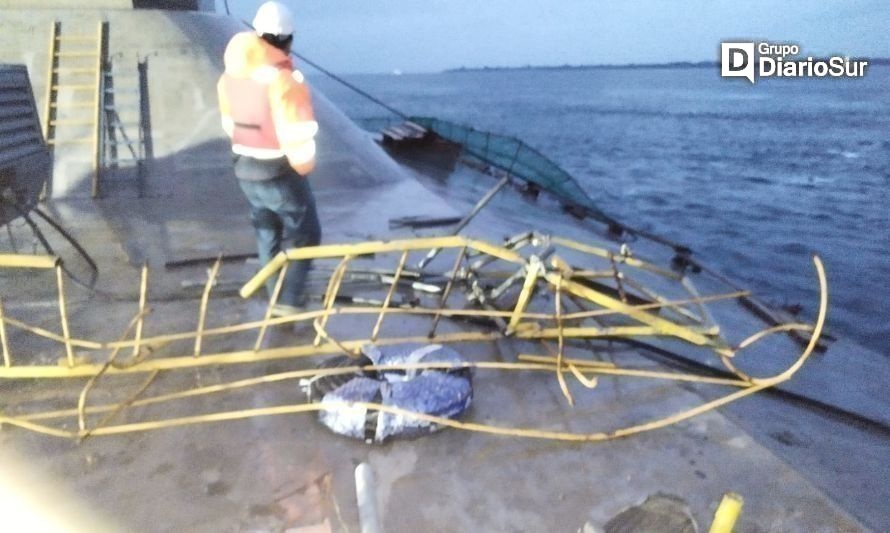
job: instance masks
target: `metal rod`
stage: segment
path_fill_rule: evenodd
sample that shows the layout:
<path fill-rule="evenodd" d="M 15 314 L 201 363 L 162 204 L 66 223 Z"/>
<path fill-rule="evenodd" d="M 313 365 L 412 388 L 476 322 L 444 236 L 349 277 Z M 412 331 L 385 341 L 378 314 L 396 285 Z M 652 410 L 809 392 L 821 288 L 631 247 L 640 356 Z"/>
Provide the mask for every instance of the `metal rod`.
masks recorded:
<path fill-rule="evenodd" d="M 385 298 L 371 335 L 371 340 L 372 342 L 376 340 L 380 330 L 386 312 L 389 306 L 393 296 L 397 288 L 398 282 L 410 252 L 406 250 L 402 254 L 395 272 L 392 283 Z"/>
<path fill-rule="evenodd" d="M 69 367 L 73 367 L 75 363 L 72 345 L 70 340 L 70 336 L 67 313 L 64 289 L 62 268 L 59 264 L 56 268 L 58 293 L 59 297 L 59 305 L 63 337 L 66 350 L 67 361 Z"/>
<path fill-rule="evenodd" d="M 624 289 L 621 278 L 621 274 L 618 270 L 614 254 L 610 252 L 608 258 L 610 262 L 612 270 L 613 276 L 613 280 L 615 281 L 621 302 L 628 303 L 627 296 Z"/>
<path fill-rule="evenodd" d="M 79 441 L 82 441 L 88 437 L 97 429 L 105 426 L 124 409 L 130 406 L 154 381 L 156 377 L 160 374 L 160 370 L 154 370 L 136 391 L 126 399 L 118 404 L 92 428 L 85 430 Z M 90 409 L 84 407 L 84 414 Z"/>
<path fill-rule="evenodd" d="M 540 261 L 533 256 L 526 268 L 526 276 L 515 307 L 507 328 L 507 334 L 512 334 L 518 326 L 521 320 L 521 316 L 525 311 L 533 293 L 541 270 Z"/>
<path fill-rule="evenodd" d="M 506 175 L 481 198 L 472 209 L 451 232 L 452 235 L 458 235 L 472 220 L 491 200 L 503 187 L 509 183 L 510 175 Z M 422 270 L 429 263 L 441 252 L 441 248 L 434 248 L 418 263 L 418 268 Z"/>
<path fill-rule="evenodd" d="M 10 367 L 12 363 L 10 351 L 8 345 L 7 334 L 5 324 L 5 315 L 2 302 L 0 298 L 0 344 L 2 344 L 2 353 L 5 367 Z"/>
<path fill-rule="evenodd" d="M 409 116 L 402 112 L 385 103 L 361 89 L 339 77 L 302 55 L 292 51 L 291 54 L 306 63 L 330 77 L 348 88 L 405 120 L 409 119 Z"/>
<path fill-rule="evenodd" d="M 272 313 L 273 308 L 277 303 L 283 284 L 289 264 L 286 263 L 281 269 L 268 305 L 266 309 L 263 321 L 256 341 L 254 347 L 254 351 L 259 351 L 262 345 Z"/>
<path fill-rule="evenodd" d="M 94 171 L 92 183 L 92 197 L 95 198 L 99 196 L 100 192 L 100 180 L 102 160 L 102 148 L 101 143 L 103 122 L 102 118 L 104 88 L 103 72 L 104 66 L 105 34 L 106 23 L 99 20 L 97 30 L 98 45 L 96 64 L 96 80 L 95 84 L 96 88 L 94 115 L 96 121 L 93 142 L 94 149 L 93 158 Z"/>
<path fill-rule="evenodd" d="M 114 348 L 106 361 L 95 374 L 91 375 L 81 392 L 78 399 L 78 426 L 82 432 L 86 430 L 86 404 L 87 396 L 100 377 L 110 369 L 121 350 L 120 348 Z M 141 313 L 133 317 L 120 337 L 122 340 L 129 335 L 130 331 L 142 316 Z"/>
<path fill-rule="evenodd" d="M 332 275 L 325 294 L 324 311 L 323 315 L 315 320 L 315 325 L 318 332 L 313 342 L 314 347 L 320 346 L 322 338 L 321 331 L 323 331 L 327 323 L 343 278 L 349 261 L 351 260 L 352 256 L 344 256 L 334 273 Z"/>
<path fill-rule="evenodd" d="M 146 262 L 142 267 L 141 276 L 139 306 L 139 319 L 136 326 L 135 341 L 132 354 L 135 358 L 139 354 L 141 338 L 143 329 L 145 310 L 147 295 L 148 271 L 148 266 Z"/>
<path fill-rule="evenodd" d="M 197 358 L 200 354 L 204 327 L 210 292 L 214 284 L 220 268 L 221 260 L 217 259 L 210 272 L 203 292 L 199 312 L 199 319 L 197 332 L 195 340 L 193 356 Z"/>
<path fill-rule="evenodd" d="M 439 308 L 435 314 L 432 324 L 427 336 L 432 339 L 435 335 L 435 331 L 442 316 L 442 309 L 444 309 L 458 273 L 461 265 L 462 264 L 467 252 L 467 247 L 463 246 L 459 252 L 441 297 L 439 304 Z"/>
<path fill-rule="evenodd" d="M 562 274 L 560 274 L 556 285 L 555 299 L 555 311 L 557 330 L 556 376 L 561 390 L 569 405 L 574 407 L 574 400 L 572 395 L 567 386 L 563 372 L 563 363 L 565 342 L 564 341 L 564 332 L 562 316 Z"/>
<path fill-rule="evenodd" d="M 673 280 L 679 280 L 682 276 L 677 273 L 657 266 L 651 263 L 629 256 L 622 255 L 614 256 L 613 252 L 603 248 L 592 246 L 568 239 L 559 237 L 552 237 L 551 242 L 556 245 L 566 247 L 584 253 L 607 259 L 611 253 L 616 261 L 638 268 L 643 269 Z"/>
<path fill-rule="evenodd" d="M 13 254 L 0 254 L 0 267 L 5 268 L 25 268 L 48 269 L 56 267 L 59 261 L 58 257 L 47 255 Z"/>

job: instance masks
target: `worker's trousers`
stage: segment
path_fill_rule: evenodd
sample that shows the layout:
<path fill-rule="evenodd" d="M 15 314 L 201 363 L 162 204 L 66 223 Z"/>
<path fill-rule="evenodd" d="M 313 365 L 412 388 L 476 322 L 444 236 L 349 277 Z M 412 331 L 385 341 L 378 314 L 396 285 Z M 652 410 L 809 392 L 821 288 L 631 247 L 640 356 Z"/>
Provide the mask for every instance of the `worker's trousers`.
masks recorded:
<path fill-rule="evenodd" d="M 274 178 L 260 181 L 244 179 L 237 180 L 251 205 L 251 217 L 256 236 L 260 264 L 264 265 L 282 250 L 320 244 L 321 232 L 314 197 L 307 178 L 286 167 L 285 173 Z M 279 303 L 296 306 L 304 306 L 306 302 L 305 288 L 310 264 L 310 260 L 290 262 L 278 300 Z M 278 277 L 272 276 L 266 283 L 270 298 Z"/>

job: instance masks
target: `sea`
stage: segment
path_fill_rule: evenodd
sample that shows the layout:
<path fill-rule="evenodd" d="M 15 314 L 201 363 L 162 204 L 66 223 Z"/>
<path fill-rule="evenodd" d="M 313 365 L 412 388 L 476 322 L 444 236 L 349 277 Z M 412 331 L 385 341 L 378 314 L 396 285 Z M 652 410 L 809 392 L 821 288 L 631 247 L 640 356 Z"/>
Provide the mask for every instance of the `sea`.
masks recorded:
<path fill-rule="evenodd" d="M 571 174 L 605 212 L 631 226 L 643 228 L 693 248 L 696 257 L 777 307 L 799 305 L 814 311 L 818 295 L 811 257 L 816 252 L 825 262 L 830 288 L 829 330 L 890 357 L 890 87 L 890 66 L 872 66 L 863 79 L 765 79 L 752 85 L 746 79 L 722 79 L 716 68 L 487 69 L 415 74 L 359 74 L 344 76 L 345 80 L 408 115 L 431 116 L 522 139 Z M 319 73 L 310 77 L 314 87 L 356 120 L 386 116 L 388 111 Z"/>

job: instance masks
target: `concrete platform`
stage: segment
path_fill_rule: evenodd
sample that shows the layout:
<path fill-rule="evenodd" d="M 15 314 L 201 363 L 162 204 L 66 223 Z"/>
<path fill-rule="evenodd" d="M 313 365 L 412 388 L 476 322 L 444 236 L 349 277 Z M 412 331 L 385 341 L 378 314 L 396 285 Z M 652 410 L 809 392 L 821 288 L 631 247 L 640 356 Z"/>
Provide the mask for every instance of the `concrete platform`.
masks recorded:
<path fill-rule="evenodd" d="M 352 469 L 365 461 L 376 471 L 380 511 L 387 531 L 576 531 L 587 522 L 599 528 L 620 511 L 660 491 L 683 497 L 702 530 L 707 527 L 722 494 L 732 489 L 747 500 L 738 531 L 855 531 L 886 528 L 886 438 L 807 415 L 767 399 L 750 398 L 722 412 L 712 412 L 676 426 L 635 437 L 599 444 L 565 444 L 448 430 L 426 438 L 371 446 L 331 434 L 310 415 L 266 417 L 88 439 L 81 444 L 5 427 L 0 432 L 0 446 L 79 501 L 79 506 L 117 529 L 144 531 L 281 531 L 328 521 L 334 530 L 359 530 Z M 97 202 L 76 194 L 85 176 L 68 176 L 71 194 L 54 199 L 47 208 L 93 253 L 100 267 L 99 293 L 68 285 L 73 329 L 81 337 L 109 340 L 117 336 L 134 312 L 139 269 L 145 261 L 151 266 L 151 313 L 146 332 L 192 330 L 199 301 L 184 287 L 205 280 L 204 266 L 163 271 L 164 262 L 254 250 L 246 205 L 230 170 L 227 147 L 213 116 L 212 86 L 220 68 L 221 47 L 238 25 L 218 16 L 194 14 L 110 12 L 112 41 L 132 55 L 156 46 L 156 78 L 151 90 L 157 141 L 145 198 L 123 189 Z M 316 192 L 325 243 L 390 238 L 414 233 L 389 231 L 388 218 L 422 215 L 440 217 L 463 213 L 477 190 L 420 181 L 386 155 L 321 95 L 314 96 L 321 129 L 319 167 L 310 179 Z M 568 408 L 552 375 L 485 373 L 476 374 L 476 399 L 468 420 L 575 431 L 607 429 L 649 419 L 699 403 L 712 392 L 669 384 L 604 378 L 595 391 L 574 390 L 579 405 Z M 212 395 L 163 407 L 137 407 L 122 414 L 121 421 L 303 402 L 302 394 L 292 381 L 250 391 Z M 532 227 L 570 236 L 589 235 L 588 229 L 549 210 L 535 211 L 509 200 L 485 211 L 467 232 L 494 242 Z M 84 381 L 0 383 L 0 403 L 4 412 L 72 405 Z M 151 394 L 310 366 L 318 361 L 309 359 L 162 374 L 150 389 Z M 5 275 L 0 286 L 9 314 L 50 325 L 54 287 L 38 276 Z M 222 296 L 213 300 L 208 321 L 219 326 L 257 317 L 262 302 Z M 23 48 L 41 22 L 23 22 L 24 32 L 4 36 L 3 61 L 24 57 L 39 70 L 40 60 Z M 471 359 L 509 359 L 526 346 L 504 341 L 459 346 Z M 58 347 L 32 342 L 16 332 L 9 341 L 24 360 L 51 362 L 61 355 Z M 90 399 L 102 403 L 127 396 L 143 378 L 123 377 L 105 380 Z M 224 266 L 221 281 L 236 285 L 253 274 L 256 264 L 237 262 Z M 602 347 L 607 356 L 654 369 L 656 364 L 632 350 Z M 269 340 L 271 347 L 306 343 L 306 335 L 279 328 Z M 152 29 L 151 38 L 137 44 L 118 29 L 145 23 Z M 407 334 L 423 326 L 412 320 L 390 320 L 384 334 Z M 833 482 L 824 463 L 840 471 L 848 460 L 862 473 Z M 209 343 L 208 350 L 241 348 L 247 336 Z M 195 76 L 187 92 L 179 75 L 184 67 Z M 3 20 L 27 20 L 27 13 L 2 11 Z M 60 240 L 52 239 L 63 258 L 74 256 Z M 352 325 L 345 321 L 331 330 L 346 332 Z M 859 505 L 839 499 L 841 488 Z M 25 229 L 17 225 L 15 234 L 24 240 Z M 163 348 L 181 354 L 181 344 Z M 86 10 L 74 17 L 99 16 Z"/>

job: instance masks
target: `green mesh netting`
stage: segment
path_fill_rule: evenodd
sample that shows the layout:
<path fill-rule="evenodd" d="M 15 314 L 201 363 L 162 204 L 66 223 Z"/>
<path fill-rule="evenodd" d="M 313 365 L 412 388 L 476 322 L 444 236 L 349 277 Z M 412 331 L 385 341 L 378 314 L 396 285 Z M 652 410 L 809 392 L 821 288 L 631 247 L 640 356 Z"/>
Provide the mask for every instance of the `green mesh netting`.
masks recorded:
<path fill-rule="evenodd" d="M 570 206 L 581 209 L 588 215 L 603 221 L 610 222 L 610 217 L 600 210 L 570 174 L 536 150 L 518 139 L 511 137 L 478 130 L 469 126 L 430 117 L 410 117 L 409 120 L 435 133 L 445 139 L 461 145 L 465 153 L 489 165 L 500 169 L 537 186 L 541 189 L 551 193 Z M 400 122 L 395 119 L 382 118 L 380 119 L 366 119 L 359 121 L 366 129 L 379 131 Z"/>

